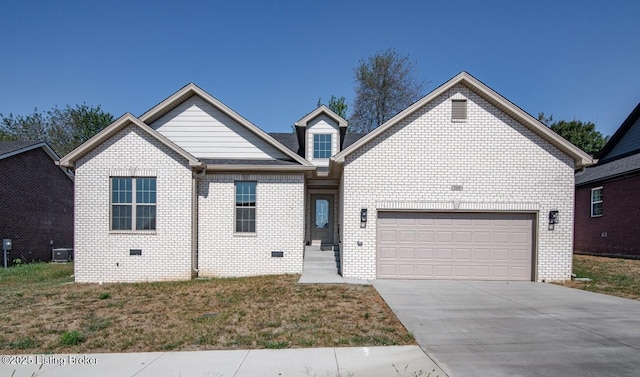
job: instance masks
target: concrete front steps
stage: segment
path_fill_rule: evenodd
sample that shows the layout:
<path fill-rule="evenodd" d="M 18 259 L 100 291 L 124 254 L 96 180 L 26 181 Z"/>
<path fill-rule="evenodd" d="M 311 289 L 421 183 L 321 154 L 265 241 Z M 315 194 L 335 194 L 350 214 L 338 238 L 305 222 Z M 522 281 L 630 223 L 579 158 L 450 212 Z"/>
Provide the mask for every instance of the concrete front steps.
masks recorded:
<path fill-rule="evenodd" d="M 298 283 L 302 284 L 307 283 L 326 283 L 330 284 L 335 283 L 366 284 L 371 284 L 365 280 L 345 279 L 339 274 L 340 268 L 340 255 L 338 246 L 328 245 L 309 245 L 305 246 L 303 272 Z"/>

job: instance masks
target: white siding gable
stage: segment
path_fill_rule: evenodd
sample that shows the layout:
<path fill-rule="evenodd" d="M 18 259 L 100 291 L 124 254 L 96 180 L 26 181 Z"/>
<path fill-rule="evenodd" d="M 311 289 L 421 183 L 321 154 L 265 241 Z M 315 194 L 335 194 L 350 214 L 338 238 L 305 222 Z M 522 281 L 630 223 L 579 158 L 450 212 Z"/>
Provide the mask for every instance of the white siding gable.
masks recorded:
<path fill-rule="evenodd" d="M 338 123 L 325 114 L 322 114 L 307 123 L 307 144 L 306 148 L 308 161 L 317 166 L 328 166 L 329 162 L 329 159 L 314 159 L 314 134 L 331 134 L 331 156 L 333 156 L 339 152 L 338 148 L 339 144 L 339 127 Z"/>
<path fill-rule="evenodd" d="M 213 106 L 198 96 L 193 96 L 154 122 L 150 126 L 188 152 L 200 159 L 289 159 L 286 155 Z"/>

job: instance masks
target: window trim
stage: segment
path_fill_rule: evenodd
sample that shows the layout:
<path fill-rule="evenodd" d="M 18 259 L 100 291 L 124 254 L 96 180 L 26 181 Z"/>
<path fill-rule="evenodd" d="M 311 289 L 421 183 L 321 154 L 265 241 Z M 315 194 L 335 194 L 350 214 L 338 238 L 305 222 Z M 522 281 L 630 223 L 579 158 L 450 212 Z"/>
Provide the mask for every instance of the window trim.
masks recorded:
<path fill-rule="evenodd" d="M 466 121 L 468 118 L 468 112 L 467 99 L 452 99 L 451 106 L 451 120 L 455 122 L 455 121 L 462 122 Z M 463 104 L 463 107 L 456 109 L 456 105 L 453 104 Z M 460 114 L 463 116 L 455 116 Z"/>
<path fill-rule="evenodd" d="M 157 221 L 157 206 L 158 202 L 157 197 L 157 177 L 151 176 L 141 176 L 139 177 L 114 175 L 109 177 L 109 231 L 112 233 L 147 233 L 156 234 L 158 226 Z M 155 203 L 137 203 L 137 179 L 152 179 L 156 180 L 155 195 Z M 131 203 L 113 203 L 113 185 L 114 179 L 131 179 Z M 117 205 L 125 205 L 131 207 L 131 229 L 113 229 L 113 207 Z M 155 220 L 153 229 L 137 229 L 137 207 L 140 205 L 155 207 Z"/>
<path fill-rule="evenodd" d="M 257 197 L 258 199 L 257 181 L 253 180 L 235 180 L 234 183 L 234 211 L 233 216 L 234 222 L 233 226 L 235 235 L 247 235 L 251 236 L 256 234 L 257 222 Z M 238 206 L 237 195 L 238 195 L 237 188 L 239 183 L 252 183 L 254 188 L 254 197 L 253 206 Z M 253 209 L 253 231 L 248 231 L 238 230 L 238 209 L 242 209 Z"/>
<path fill-rule="evenodd" d="M 333 153 L 333 134 L 329 133 L 314 133 L 313 136 L 313 159 L 316 160 L 326 160 L 330 159 Z M 316 152 L 318 151 L 316 148 L 316 137 L 320 137 L 318 136 L 324 136 L 328 137 L 328 142 L 329 148 L 327 157 L 316 157 Z M 326 150 L 321 150 L 322 152 L 326 152 Z"/>
<path fill-rule="evenodd" d="M 599 186 L 599 187 L 592 188 L 590 191 L 590 209 L 591 217 L 601 217 L 603 214 L 603 186 Z M 594 197 L 593 195 L 595 190 L 599 190 L 601 191 L 600 196 L 600 200 L 594 201 Z M 596 204 L 600 204 L 600 213 L 598 214 L 594 214 L 594 205 Z"/>

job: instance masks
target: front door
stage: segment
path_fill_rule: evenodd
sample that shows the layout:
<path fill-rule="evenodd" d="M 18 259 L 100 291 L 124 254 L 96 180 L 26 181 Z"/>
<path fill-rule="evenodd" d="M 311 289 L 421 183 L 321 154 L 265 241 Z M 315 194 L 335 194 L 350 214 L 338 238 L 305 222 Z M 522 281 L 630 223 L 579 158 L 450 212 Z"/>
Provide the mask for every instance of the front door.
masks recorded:
<path fill-rule="evenodd" d="M 334 239 L 333 226 L 333 196 L 329 195 L 311 195 L 311 232 L 312 244 L 316 245 L 329 244 L 333 244 Z"/>

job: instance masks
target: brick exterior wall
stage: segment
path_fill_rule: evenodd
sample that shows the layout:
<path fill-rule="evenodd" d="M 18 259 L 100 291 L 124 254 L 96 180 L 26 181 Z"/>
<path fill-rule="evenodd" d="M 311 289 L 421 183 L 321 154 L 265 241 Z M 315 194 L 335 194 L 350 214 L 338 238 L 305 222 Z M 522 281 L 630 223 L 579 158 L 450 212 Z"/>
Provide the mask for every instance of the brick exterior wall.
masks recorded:
<path fill-rule="evenodd" d="M 75 235 L 75 278 L 77 282 L 131 282 L 169 280 L 186 280 L 192 277 L 191 219 L 192 173 L 185 159 L 135 126 L 125 128 L 76 162 Z M 157 220 L 156 231 L 142 232 L 110 231 L 110 176 L 151 176 L 157 178 Z M 142 256 L 130 256 L 130 249 L 142 249 Z"/>
<path fill-rule="evenodd" d="M 576 188 L 575 195 L 576 202 L 575 217 L 574 248 L 576 252 L 605 255 L 640 256 L 640 174 L 629 178 L 606 182 L 594 183 Z M 599 217 L 591 217 L 591 188 L 603 187 L 603 214 Z"/>
<path fill-rule="evenodd" d="M 2 175 L 0 182 L 0 238 L 12 238 L 12 249 L 8 254 L 9 265 L 15 258 L 23 258 L 29 261 L 50 261 L 52 256 L 50 241 L 54 241 L 53 248 L 73 248 L 73 182 L 54 162 L 41 147 L 0 160 L 0 171 Z M 0 267 L 3 262 L 0 254 Z"/>
<path fill-rule="evenodd" d="M 458 84 L 346 158 L 341 190 L 344 197 L 342 260 L 343 277 L 373 279 L 376 275 L 376 227 L 377 209 L 407 208 L 416 210 L 459 211 L 519 211 L 536 213 L 538 218 L 534 246 L 535 279 L 539 281 L 562 281 L 570 278 L 572 261 L 574 178 L 574 163 L 572 159 L 464 86 Z M 467 120 L 452 122 L 451 117 L 451 99 L 467 99 Z M 553 231 L 548 230 L 547 216 L 550 210 L 559 210 L 560 222 Z M 360 208 L 368 208 L 367 228 L 360 228 Z M 451 185 L 463 185 L 463 191 L 451 191 Z"/>
<path fill-rule="evenodd" d="M 304 235 L 304 208 L 305 190 L 303 174 L 208 174 L 198 182 L 198 262 L 199 276 L 205 277 L 224 276 L 243 276 L 294 273 L 301 273 L 303 265 Z M 235 233 L 235 181 L 256 181 L 256 234 Z M 271 257 L 271 251 L 283 251 L 284 257 Z"/>

